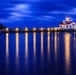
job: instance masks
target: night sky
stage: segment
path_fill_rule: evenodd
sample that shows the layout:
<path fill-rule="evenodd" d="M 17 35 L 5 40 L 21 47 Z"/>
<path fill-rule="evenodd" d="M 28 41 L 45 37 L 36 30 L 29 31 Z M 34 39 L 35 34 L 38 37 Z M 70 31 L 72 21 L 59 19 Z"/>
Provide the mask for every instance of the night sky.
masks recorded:
<path fill-rule="evenodd" d="M 69 16 L 73 19 L 72 20 L 76 21 L 76 1 L 74 0 L 0 0 L 0 23 L 4 24 L 6 27 L 19 27 L 21 28 L 26 27 L 30 28 L 35 27 L 39 28 L 40 27 L 45 27 L 43 28 L 49 27 L 53 27 L 58 26 L 58 24 L 66 17 L 64 16 Z"/>

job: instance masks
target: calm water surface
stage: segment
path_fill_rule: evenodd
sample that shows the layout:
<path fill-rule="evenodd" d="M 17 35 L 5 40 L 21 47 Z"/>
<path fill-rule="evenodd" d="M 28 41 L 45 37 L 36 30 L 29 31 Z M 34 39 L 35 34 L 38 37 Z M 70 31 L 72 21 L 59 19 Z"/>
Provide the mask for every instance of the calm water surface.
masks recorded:
<path fill-rule="evenodd" d="M 44 32 L 39 33 L 33 32 L 35 33 L 20 33 L 10 34 L 8 33 L 4 34 L 0 34 L 0 75 L 76 75 L 76 32 L 72 33 L 62 32 L 63 33 L 55 32 L 48 32 L 44 33 Z"/>

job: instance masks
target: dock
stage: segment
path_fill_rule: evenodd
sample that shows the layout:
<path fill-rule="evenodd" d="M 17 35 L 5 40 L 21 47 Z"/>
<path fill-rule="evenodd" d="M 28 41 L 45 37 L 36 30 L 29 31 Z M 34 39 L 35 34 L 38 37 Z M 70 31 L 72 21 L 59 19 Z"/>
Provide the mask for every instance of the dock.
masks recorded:
<path fill-rule="evenodd" d="M 76 32 L 76 28 L 74 29 L 67 29 L 55 28 L 30 28 L 32 29 L 28 28 L 6 28 L 4 29 L 0 29 L 0 33 L 16 33 L 20 32 L 18 33 L 31 32 Z"/>

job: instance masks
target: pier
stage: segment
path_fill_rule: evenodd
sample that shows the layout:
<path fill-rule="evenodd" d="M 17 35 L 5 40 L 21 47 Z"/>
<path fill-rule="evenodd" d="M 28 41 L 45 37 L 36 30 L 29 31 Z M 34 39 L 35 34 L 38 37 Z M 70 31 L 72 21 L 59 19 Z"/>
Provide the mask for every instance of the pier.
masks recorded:
<path fill-rule="evenodd" d="M 0 33 L 16 33 L 21 32 L 19 33 L 28 32 L 76 32 L 76 28 L 72 29 L 68 29 L 56 28 L 30 28 L 32 29 L 28 28 L 6 28 L 4 29 L 0 29 Z"/>

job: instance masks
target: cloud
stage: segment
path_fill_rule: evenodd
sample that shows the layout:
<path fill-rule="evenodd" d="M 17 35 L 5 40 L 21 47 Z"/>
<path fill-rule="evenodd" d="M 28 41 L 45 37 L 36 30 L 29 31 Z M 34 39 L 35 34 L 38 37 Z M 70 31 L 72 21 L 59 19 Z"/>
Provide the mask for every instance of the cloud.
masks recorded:
<path fill-rule="evenodd" d="M 76 7 L 75 5 L 76 1 L 72 3 L 71 1 L 73 0 L 68 1 L 70 0 L 65 1 L 67 0 L 6 0 L 6 1 L 4 0 L 0 1 L 0 2 L 0 8 L 1 6 L 0 11 L 0 22 L 9 23 L 9 22 L 12 23 L 12 22 L 15 23 L 19 23 L 19 22 L 23 23 L 24 22 L 25 24 L 25 21 L 30 22 L 31 25 L 32 21 L 33 21 L 34 24 L 37 20 L 37 22 L 48 22 L 53 21 L 54 23 L 59 22 L 60 19 L 61 21 L 65 14 L 66 15 L 73 15 L 75 16 L 76 14 Z M 73 18 L 75 19 L 75 17 Z"/>
<path fill-rule="evenodd" d="M 41 16 L 36 18 L 35 20 L 46 21 L 59 20 L 55 17 L 51 16 L 44 15 L 46 16 Z"/>
<path fill-rule="evenodd" d="M 30 4 L 16 4 L 14 7 L 7 9 L 13 12 L 24 14 L 29 14 L 33 11 L 30 10 L 31 6 Z"/>
<path fill-rule="evenodd" d="M 1 23 L 4 23 L 8 20 L 1 19 L 0 20 Z"/>
<path fill-rule="evenodd" d="M 75 15 L 76 15 L 76 8 L 71 8 L 73 9 L 69 11 L 68 14 Z"/>
<path fill-rule="evenodd" d="M 23 10 L 27 10 L 31 7 L 30 6 L 29 4 L 15 4 L 17 5 L 13 5 L 15 6 L 11 8 L 8 10 L 19 11 L 19 12 Z"/>
<path fill-rule="evenodd" d="M 27 4 L 17 4 L 12 7 L 7 9 L 9 11 L 10 11 L 8 16 L 6 20 L 5 18 L 5 22 L 10 22 L 19 21 L 25 19 L 25 17 L 26 17 L 30 18 L 31 16 L 32 11 L 30 9 L 31 5 Z M 2 20 L 2 22 L 3 22 L 3 21 Z"/>
<path fill-rule="evenodd" d="M 62 11 L 57 10 L 59 11 L 51 11 L 50 14 L 56 14 L 60 15 L 58 14 L 70 15 L 76 15 L 76 8 L 71 8 L 70 10 L 64 11 L 66 10 Z"/>

